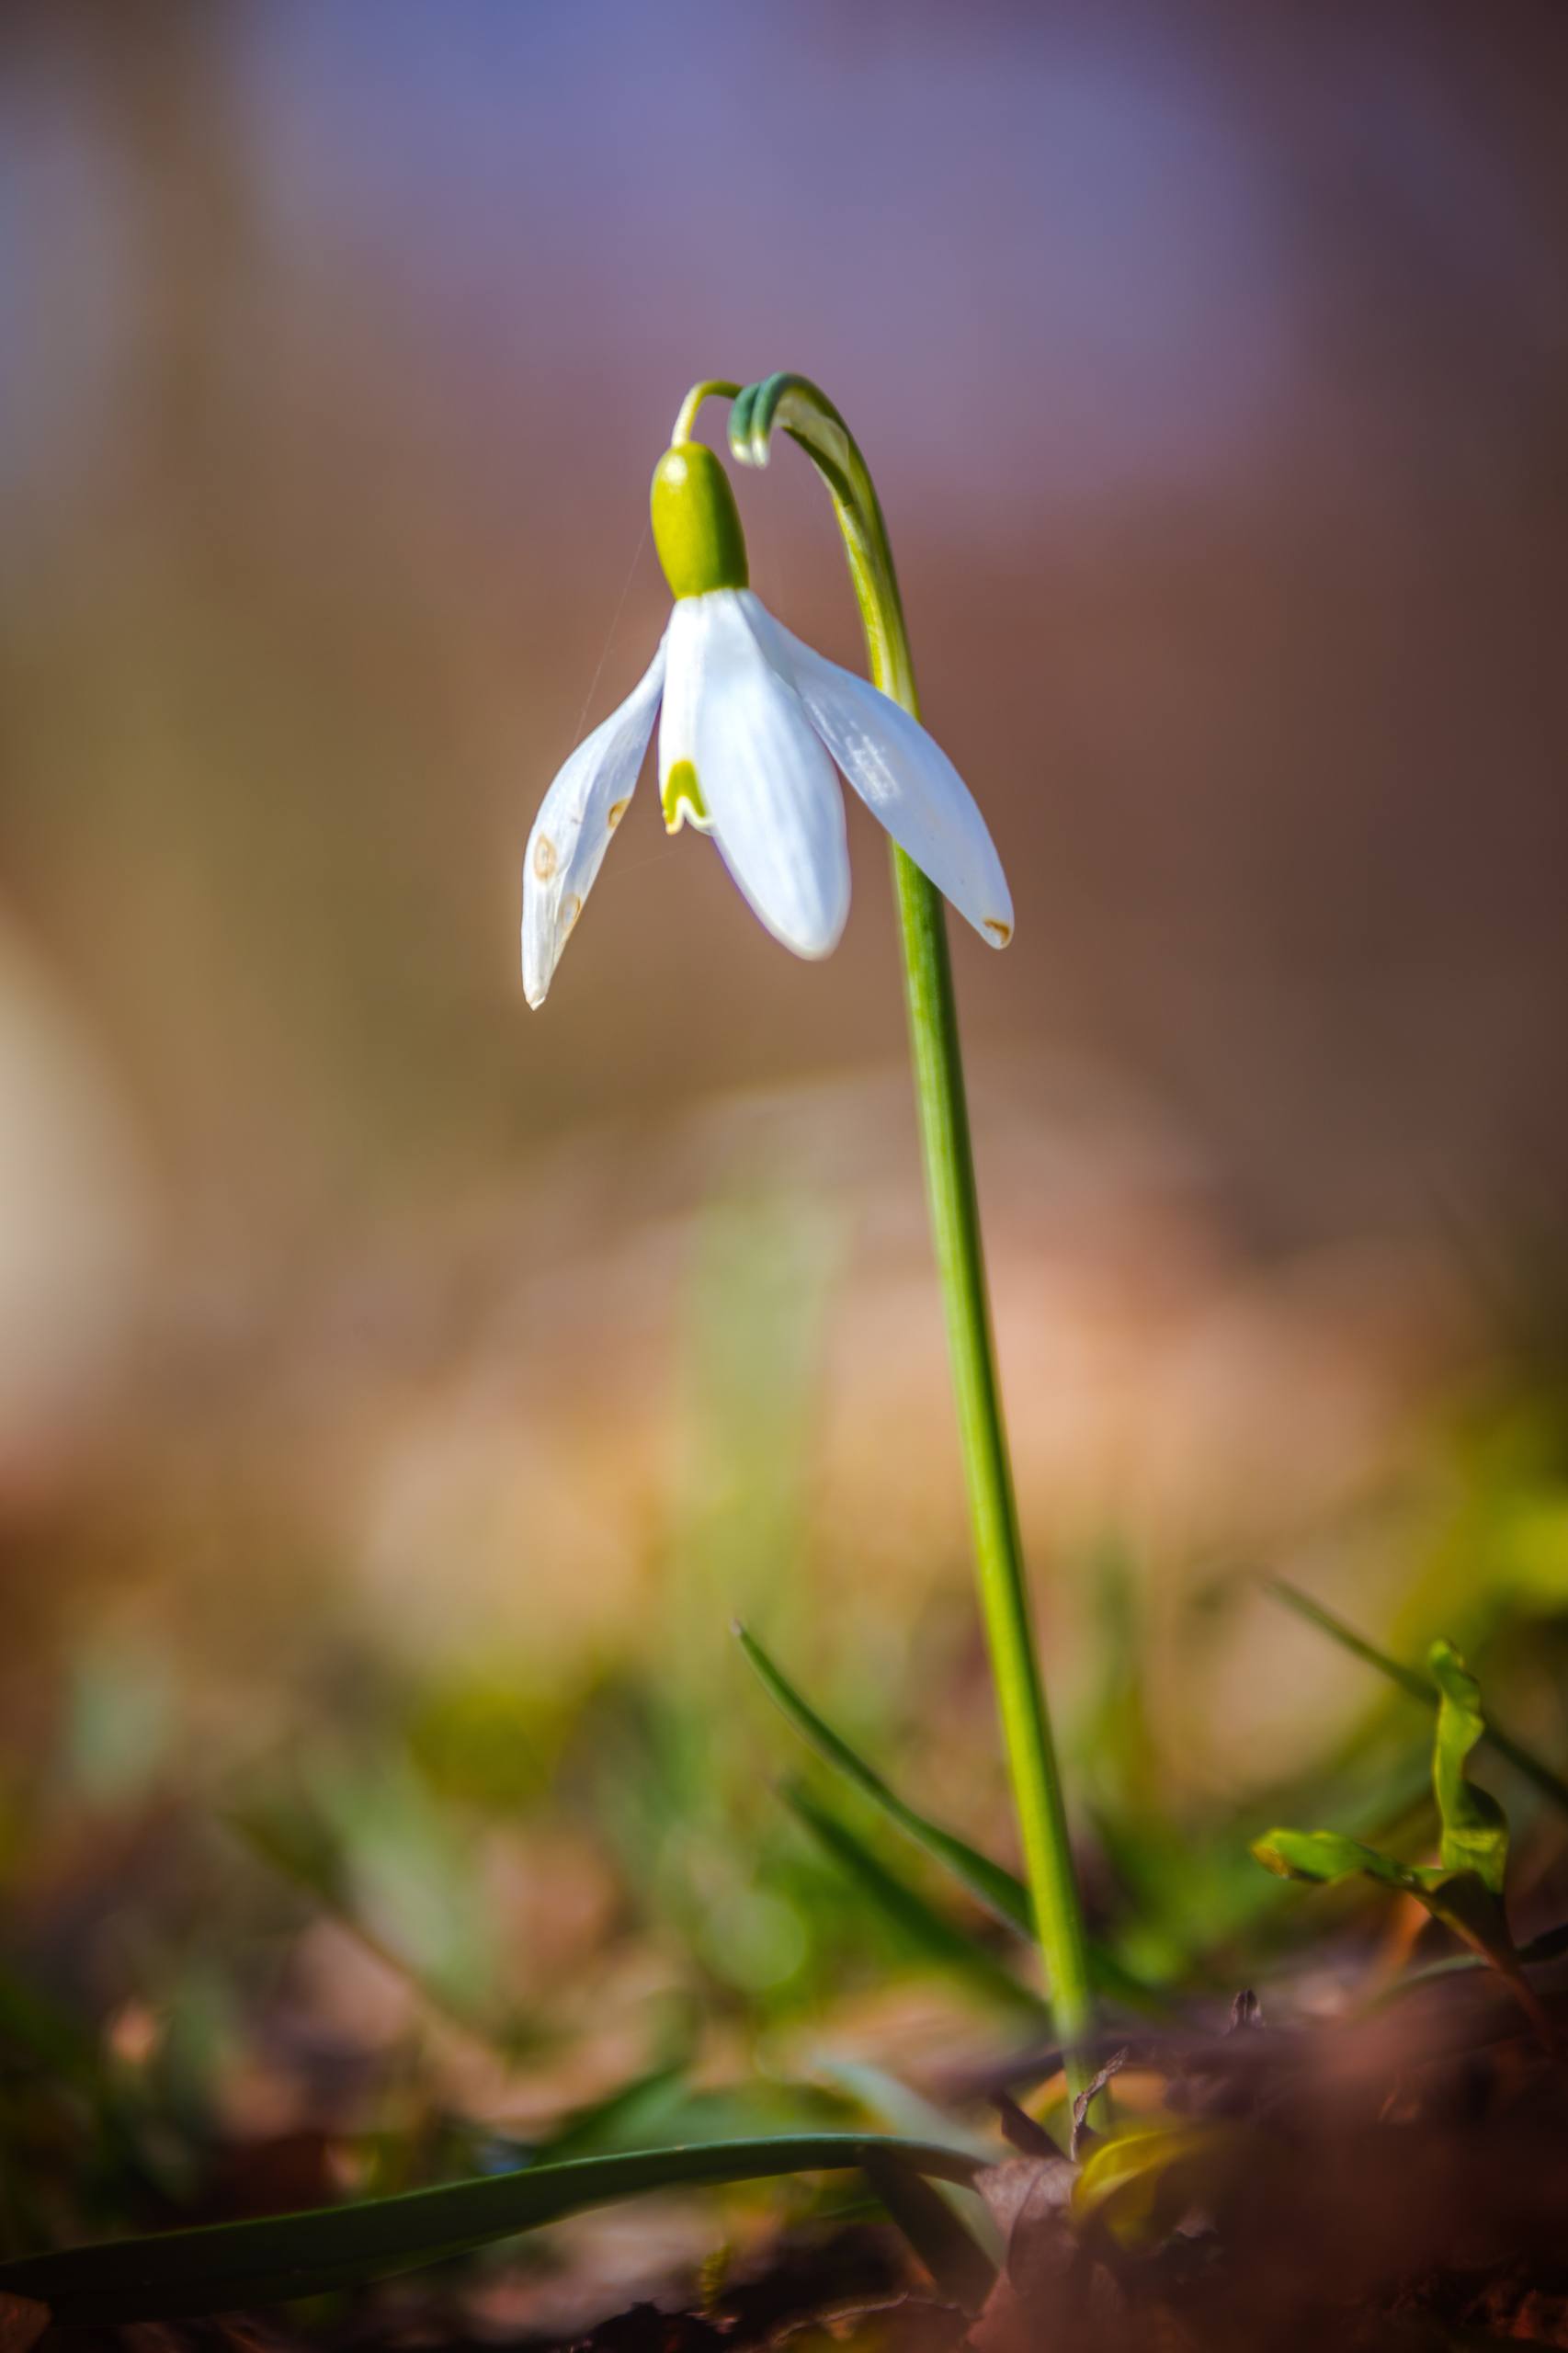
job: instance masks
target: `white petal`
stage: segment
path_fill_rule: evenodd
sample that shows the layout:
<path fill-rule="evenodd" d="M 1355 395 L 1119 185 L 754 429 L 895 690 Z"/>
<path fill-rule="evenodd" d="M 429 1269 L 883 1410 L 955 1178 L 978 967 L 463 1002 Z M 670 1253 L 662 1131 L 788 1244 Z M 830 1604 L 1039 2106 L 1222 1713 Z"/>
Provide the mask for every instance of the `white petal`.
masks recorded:
<path fill-rule="evenodd" d="M 563 949 L 634 788 L 653 725 L 665 678 L 666 638 L 662 640 L 650 668 L 630 697 L 572 753 L 547 792 L 528 838 L 525 862 L 521 936 L 524 990 L 529 1006 L 537 1008 L 543 1002 Z"/>
<path fill-rule="evenodd" d="M 813 725 L 850 784 L 903 850 L 991 945 L 1004 947 L 1013 933 L 1013 906 L 1001 863 L 979 808 L 948 756 L 916 721 L 869 682 L 829 661 L 792 635 L 746 591 L 752 626 L 778 665 L 792 679 Z"/>
<path fill-rule="evenodd" d="M 738 591 L 720 590 L 689 601 L 702 608 L 695 729 L 696 767 L 718 846 L 739 888 L 767 928 L 795 953 L 811 959 L 824 956 L 836 945 L 847 916 L 850 881 L 843 802 L 839 783 L 792 686 L 773 668 L 754 634 Z"/>

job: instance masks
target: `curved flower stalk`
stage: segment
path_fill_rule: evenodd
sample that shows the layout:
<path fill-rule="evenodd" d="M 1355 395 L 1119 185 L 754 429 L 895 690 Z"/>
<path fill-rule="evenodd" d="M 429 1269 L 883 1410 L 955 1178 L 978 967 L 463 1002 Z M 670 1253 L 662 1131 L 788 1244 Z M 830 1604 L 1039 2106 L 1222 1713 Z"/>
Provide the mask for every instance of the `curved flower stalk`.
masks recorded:
<path fill-rule="evenodd" d="M 1076 2097 L 1091 2083 L 1092 2062 L 1081 2056 L 1093 2023 L 1086 1943 L 1050 1718 L 1035 1642 L 994 1347 L 957 1014 L 941 899 L 916 861 L 894 844 L 893 867 L 927 1194 L 945 1305 L 981 1599 L 1020 1830 L 1026 1874 L 1056 2029 L 1066 2050 L 1068 2080 Z M 734 393 L 728 438 L 737 462 L 766 466 L 773 433 L 781 428 L 807 452 L 828 488 L 846 548 L 874 683 L 917 722 L 918 701 L 901 596 L 881 507 L 862 454 L 838 411 L 809 379 L 780 373 Z M 732 387 L 695 387 L 687 407 Z"/>
<path fill-rule="evenodd" d="M 749 586 L 745 546 L 728 477 L 713 452 L 690 438 L 690 402 L 653 478 L 653 536 L 676 606 L 650 667 L 628 699 L 570 756 L 546 794 L 528 842 L 521 946 L 528 1002 L 540 1006 L 631 794 L 657 719 L 661 801 L 671 834 L 688 823 L 712 836 L 735 882 L 768 932 L 801 957 L 822 958 L 836 945 L 848 914 L 851 880 L 839 772 L 921 870 L 993 947 L 1006 946 L 1013 928 L 1013 907 L 999 858 L 983 817 L 951 762 L 901 702 L 809 648 L 769 614 Z"/>
<path fill-rule="evenodd" d="M 943 907 L 944 895 L 993 947 L 1006 946 L 1014 927 L 1011 899 L 985 823 L 952 766 L 922 727 L 896 572 L 877 494 L 858 447 L 833 404 L 803 377 L 778 374 L 749 388 L 714 380 L 692 387 L 653 480 L 654 540 L 676 604 L 651 668 L 630 697 L 569 758 L 545 797 L 528 845 L 522 928 L 525 992 L 540 1005 L 631 792 L 662 704 L 658 773 L 666 826 L 710 832 L 735 881 L 768 931 L 802 957 L 829 953 L 846 922 L 850 884 L 835 766 L 891 834 L 927 1192 L 945 1303 L 980 1588 L 1035 1923 L 1073 2093 L 1084 2093 L 1092 2069 L 1083 2053 L 1092 2024 L 1086 1946 L 1049 1715 L 1035 1645 L 994 1350 L 963 1075 Z M 744 542 L 728 479 L 713 452 L 691 438 L 698 412 L 710 396 L 731 399 L 730 449 L 738 463 L 762 467 L 779 427 L 806 450 L 830 490 L 869 646 L 870 684 L 814 654 L 769 616 L 749 588 Z"/>

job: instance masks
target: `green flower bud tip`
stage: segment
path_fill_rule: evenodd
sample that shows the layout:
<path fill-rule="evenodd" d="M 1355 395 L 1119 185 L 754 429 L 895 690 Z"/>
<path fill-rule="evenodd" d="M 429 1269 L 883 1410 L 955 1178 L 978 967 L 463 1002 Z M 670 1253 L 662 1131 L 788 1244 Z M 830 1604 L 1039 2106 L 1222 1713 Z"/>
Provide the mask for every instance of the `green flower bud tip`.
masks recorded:
<path fill-rule="evenodd" d="M 744 589 L 749 576 L 744 540 L 733 490 L 722 464 L 706 445 L 687 440 L 671 447 L 661 459 L 653 475 L 651 497 L 652 525 L 657 552 L 672 593 L 677 599 L 722 589 Z"/>

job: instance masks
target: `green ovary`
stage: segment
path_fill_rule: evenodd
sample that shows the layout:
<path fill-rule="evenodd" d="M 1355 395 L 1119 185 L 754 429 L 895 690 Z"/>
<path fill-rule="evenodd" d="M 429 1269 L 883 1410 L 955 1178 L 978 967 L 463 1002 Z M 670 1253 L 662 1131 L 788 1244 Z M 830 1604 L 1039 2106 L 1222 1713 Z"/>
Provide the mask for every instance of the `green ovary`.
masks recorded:
<path fill-rule="evenodd" d="M 654 472 L 651 497 L 652 523 L 658 557 L 676 598 L 746 586 L 749 578 L 745 543 L 732 487 L 721 461 L 705 445 L 686 441 L 667 449 Z"/>

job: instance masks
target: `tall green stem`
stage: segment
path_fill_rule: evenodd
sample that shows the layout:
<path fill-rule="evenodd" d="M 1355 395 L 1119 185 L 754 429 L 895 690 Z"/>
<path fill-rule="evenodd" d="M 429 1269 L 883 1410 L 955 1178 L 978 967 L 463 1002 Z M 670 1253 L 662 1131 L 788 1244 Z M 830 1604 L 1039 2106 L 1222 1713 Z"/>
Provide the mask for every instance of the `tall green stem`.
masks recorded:
<path fill-rule="evenodd" d="M 896 846 L 892 861 L 926 1190 L 945 1309 L 981 1599 L 1034 1916 L 1056 2029 L 1066 2049 L 1069 2084 L 1081 2090 L 1092 2069 L 1082 2050 L 1093 2022 L 1088 1956 L 1048 1706 L 1039 1665 L 993 1341 L 967 1101 L 943 902 L 936 887 Z M 919 710 L 907 631 L 886 526 L 863 456 L 835 408 L 804 378 L 778 375 L 736 395 L 729 430 L 732 450 L 743 463 L 766 464 L 771 432 L 779 426 L 809 453 L 828 486 L 844 539 L 874 683 L 917 719 Z M 688 431 L 697 409 L 690 400 L 681 413 Z"/>

